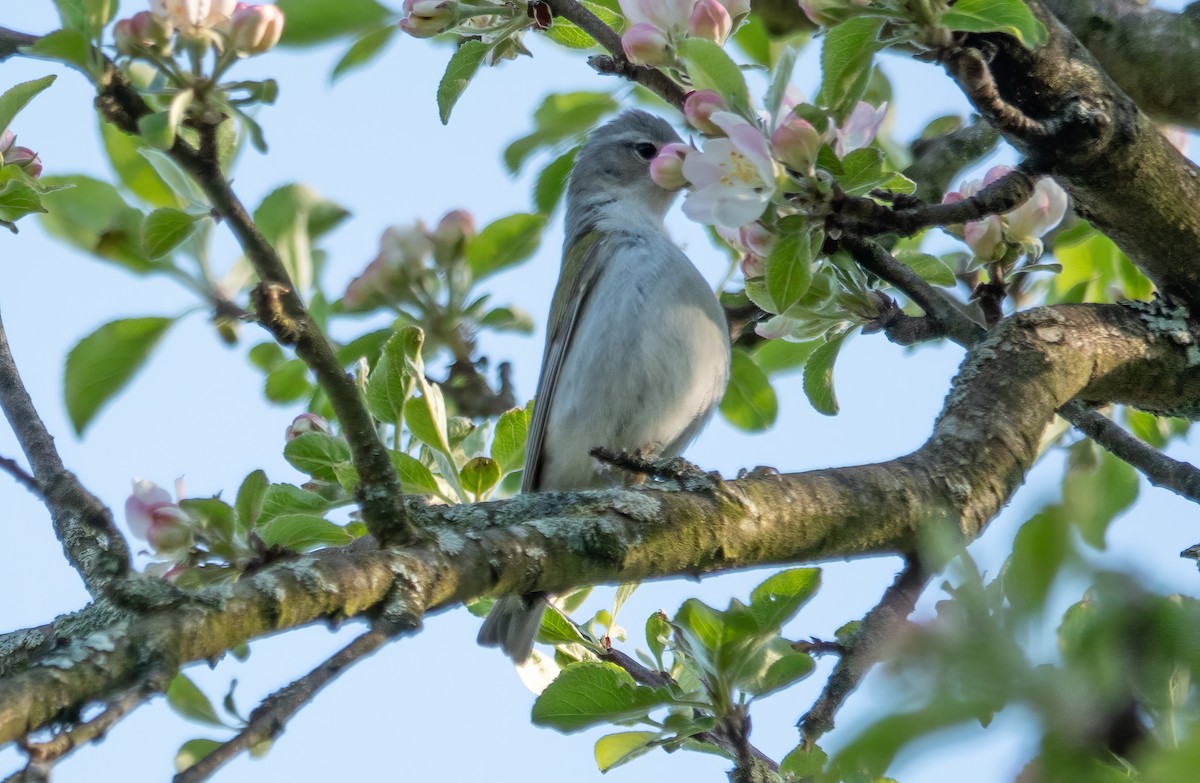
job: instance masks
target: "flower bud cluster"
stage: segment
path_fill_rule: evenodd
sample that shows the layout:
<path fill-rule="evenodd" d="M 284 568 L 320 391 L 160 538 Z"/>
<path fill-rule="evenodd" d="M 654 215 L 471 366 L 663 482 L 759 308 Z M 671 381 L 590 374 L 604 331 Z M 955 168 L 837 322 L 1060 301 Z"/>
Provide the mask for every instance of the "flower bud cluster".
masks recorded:
<path fill-rule="evenodd" d="M 186 511 L 177 504 L 166 490 L 148 480 L 134 479 L 132 494 L 127 498 L 125 508 L 127 525 L 135 536 L 148 542 L 155 553 L 178 559 L 192 545 L 195 522 Z"/>
<path fill-rule="evenodd" d="M 1016 247 L 1035 261 L 1040 256 L 1044 247 L 1040 238 L 1060 223 L 1065 214 L 1068 204 L 1067 193 L 1050 177 L 1043 177 L 1036 183 L 1031 197 L 1015 209 L 1002 215 L 989 215 L 982 219 L 966 223 L 962 229 L 963 239 L 978 260 L 985 263 L 1001 260 L 1009 247 Z M 975 196 L 984 188 L 1013 171 L 1009 166 L 995 166 L 986 173 L 982 180 L 964 181 L 957 191 L 947 192 L 942 203 L 953 203 Z"/>
<path fill-rule="evenodd" d="M 277 6 L 269 4 L 256 5 L 232 0 L 151 0 L 151 9 L 118 21 L 114 27 L 114 40 L 118 53 L 129 56 L 170 56 L 175 33 L 190 40 L 209 41 L 220 51 L 227 50 L 240 57 L 263 53 L 278 45 L 284 27 L 284 14 Z"/>
<path fill-rule="evenodd" d="M 702 38 L 722 45 L 750 11 L 750 0 L 619 0 L 622 11 L 631 24 L 622 37 L 623 50 L 632 62 L 657 67 L 670 66 L 675 63 L 677 42 L 688 37 Z"/>
<path fill-rule="evenodd" d="M 9 130 L 5 129 L 0 135 L 0 166 L 15 166 L 23 170 L 26 175 L 33 179 L 39 178 L 43 170 L 42 162 L 37 153 L 26 147 L 16 145 L 16 136 Z"/>

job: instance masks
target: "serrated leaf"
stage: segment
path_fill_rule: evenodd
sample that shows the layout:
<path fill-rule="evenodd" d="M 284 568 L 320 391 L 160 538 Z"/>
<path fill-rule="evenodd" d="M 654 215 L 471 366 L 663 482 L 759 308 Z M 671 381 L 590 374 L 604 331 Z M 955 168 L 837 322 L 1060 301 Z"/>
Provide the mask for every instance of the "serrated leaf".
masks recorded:
<path fill-rule="evenodd" d="M 862 96 L 875 54 L 882 46 L 878 38 L 880 30 L 885 20 L 877 17 L 853 17 L 829 29 L 824 38 L 821 54 L 822 72 L 821 86 L 816 99 L 818 104 L 828 107 L 837 120 L 842 120 Z"/>
<path fill-rule="evenodd" d="M 414 372 L 416 366 L 413 356 L 419 359 L 423 337 L 418 328 L 414 333 L 410 327 L 394 333 L 383 346 L 367 384 L 366 401 L 371 414 L 379 421 L 393 425 L 402 420 L 405 402 L 412 394 L 418 379 Z"/>
<path fill-rule="evenodd" d="M 144 253 L 148 259 L 158 259 L 168 254 L 192 234 L 196 228 L 197 218 L 179 210 L 171 208 L 159 208 L 147 215 L 142 224 L 140 241 Z"/>
<path fill-rule="evenodd" d="M 328 510 L 332 504 L 320 495 L 290 484 L 275 483 L 268 486 L 264 495 L 258 520 L 258 525 L 264 524 L 269 520 L 279 516 L 301 514 L 320 514 Z"/>
<path fill-rule="evenodd" d="M 243 530 L 248 530 L 253 528 L 262 512 L 269 484 L 268 478 L 263 470 L 255 470 L 245 477 L 236 494 L 235 507 L 239 527 Z"/>
<path fill-rule="evenodd" d="M 257 527 L 256 532 L 266 546 L 276 546 L 299 552 L 303 552 L 325 546 L 339 546 L 350 542 L 354 539 L 345 529 L 318 516 L 305 514 L 288 514 L 275 517 Z"/>
<path fill-rule="evenodd" d="M 166 696 L 169 705 L 177 714 L 194 721 L 211 726 L 224 727 L 224 723 L 220 719 L 207 696 L 185 675 L 177 674 L 168 685 Z"/>
<path fill-rule="evenodd" d="M 782 314 L 799 301 L 807 291 L 812 279 L 812 264 L 823 233 L 818 230 L 812 230 L 804 233 L 786 234 L 777 239 L 766 260 L 766 285 L 777 312 Z M 818 246 L 814 247 L 814 237 Z"/>
<path fill-rule="evenodd" d="M 748 432 L 757 432 L 769 428 L 775 421 L 778 411 L 777 396 L 766 375 L 750 355 L 740 348 L 735 348 L 732 353 L 729 385 L 720 404 L 720 412 L 733 426 Z"/>
<path fill-rule="evenodd" d="M 453 108 L 478 70 L 491 46 L 481 41 L 469 40 L 461 44 L 451 58 L 437 88 L 437 102 L 439 110 L 439 117 L 443 125 L 447 124 Z"/>
<path fill-rule="evenodd" d="M 637 686 L 629 674 L 613 664 L 585 662 L 566 667 L 533 704 L 532 719 L 535 724 L 554 728 L 565 733 L 577 731 L 597 724 L 631 720 L 644 716 L 652 709 L 673 702 L 672 696 L 668 689 Z"/>
<path fill-rule="evenodd" d="M 839 184 L 847 195 L 862 196 L 877 188 L 892 178 L 892 173 L 882 171 L 883 153 L 879 148 L 867 147 L 849 152 L 842 160 L 842 173 L 836 177 Z"/>
<path fill-rule="evenodd" d="M 679 53 L 685 63 L 694 88 L 714 90 L 723 97 L 728 105 L 735 110 L 750 108 L 749 94 L 742 71 L 723 49 L 714 42 L 701 38 L 685 38 L 678 43 Z"/>
<path fill-rule="evenodd" d="M 440 489 L 431 471 L 423 463 L 411 456 L 402 452 L 394 451 L 389 451 L 389 455 L 400 479 L 402 491 L 407 494 L 434 495 L 439 494 Z"/>
<path fill-rule="evenodd" d="M 820 586 L 820 569 L 812 568 L 796 568 L 774 574 L 755 587 L 751 594 L 750 609 L 761 629 L 778 631 L 808 601 Z"/>
<path fill-rule="evenodd" d="M 502 473 L 506 474 L 522 468 L 524 464 L 526 443 L 531 417 L 531 408 L 512 408 L 501 415 L 497 421 L 492 440 L 491 456 L 498 464 Z"/>
<path fill-rule="evenodd" d="M 16 116 L 33 98 L 53 84 L 57 77 L 53 74 L 42 78 L 17 84 L 0 95 L 0 132 L 9 127 Z"/>
<path fill-rule="evenodd" d="M 576 625 L 555 608 L 551 607 L 544 612 L 538 632 L 537 639 L 540 643 L 553 645 L 584 644 L 589 641 L 580 631 Z"/>
<path fill-rule="evenodd" d="M 369 63 L 380 55 L 399 29 L 396 25 L 390 24 L 376 30 L 371 31 L 354 42 L 334 67 L 330 77 L 331 81 L 335 81 L 346 74 Z"/>
<path fill-rule="evenodd" d="M 306 46 L 377 27 L 390 16 L 389 10 L 373 0 L 278 0 L 277 4 L 283 12 L 286 20 L 281 40 L 283 46 Z"/>
<path fill-rule="evenodd" d="M 40 37 L 33 45 L 23 48 L 23 53 L 31 57 L 56 61 L 69 65 L 89 74 L 93 71 L 92 51 L 86 35 L 78 30 L 65 28 Z"/>
<path fill-rule="evenodd" d="M 118 320 L 104 325 L 80 341 L 70 352 L 67 358 L 64 379 L 64 393 L 67 410 L 77 435 L 81 434 L 104 404 L 125 386 L 146 360 L 156 344 L 174 322 L 172 318 L 150 317 Z"/>
<path fill-rule="evenodd" d="M 545 215 L 522 213 L 517 213 L 499 219 L 486 226 L 468 242 L 465 255 L 473 277 L 477 281 L 527 259 L 538 249 L 546 222 Z"/>
<path fill-rule="evenodd" d="M 816 668 L 813 659 L 807 654 L 794 650 L 789 642 L 782 638 L 777 637 L 756 648 L 752 655 L 746 657 L 736 676 L 736 680 L 741 690 L 756 698 L 760 698 L 787 687 L 809 675 Z"/>
<path fill-rule="evenodd" d="M 654 748 L 654 743 L 661 737 L 657 731 L 632 731 L 605 735 L 596 741 L 594 755 L 600 772 L 606 772 L 643 754 Z"/>
<path fill-rule="evenodd" d="M 804 367 L 803 385 L 805 393 L 815 410 L 825 415 L 836 415 L 839 409 L 833 385 L 833 366 L 847 334 L 842 334 L 820 346 L 812 352 Z"/>
<path fill-rule="evenodd" d="M 330 482 L 337 481 L 334 471 L 335 466 L 351 463 L 351 451 L 348 443 L 343 439 L 319 432 L 307 432 L 289 441 L 284 448 L 284 458 L 295 468 L 317 480 Z"/>
<path fill-rule="evenodd" d="M 953 287 L 957 282 L 952 268 L 943 260 L 930 254 L 908 249 L 901 249 L 894 252 L 895 258 L 911 268 L 915 273 L 927 282 L 933 285 L 945 287 Z"/>
<path fill-rule="evenodd" d="M 30 214 L 47 212 L 42 202 L 41 195 L 29 184 L 14 178 L 6 182 L 0 190 L 0 220 L 11 223 Z"/>
<path fill-rule="evenodd" d="M 781 774 L 791 775 L 796 779 L 801 780 L 814 778 L 822 772 L 828 759 L 827 754 L 819 747 L 806 748 L 804 745 L 800 745 L 787 754 L 780 763 L 779 770 Z"/>
<path fill-rule="evenodd" d="M 938 22 L 951 30 L 967 32 L 1001 32 L 1017 38 L 1026 48 L 1033 49 L 1045 43 L 1047 32 L 1045 26 L 1037 19 L 1023 0 L 959 0 L 942 14 Z"/>
<path fill-rule="evenodd" d="M 491 458 L 482 456 L 473 458 L 465 463 L 460 470 L 460 481 L 463 487 L 474 496 L 476 500 L 482 499 L 499 481 L 502 474 L 499 464 Z"/>

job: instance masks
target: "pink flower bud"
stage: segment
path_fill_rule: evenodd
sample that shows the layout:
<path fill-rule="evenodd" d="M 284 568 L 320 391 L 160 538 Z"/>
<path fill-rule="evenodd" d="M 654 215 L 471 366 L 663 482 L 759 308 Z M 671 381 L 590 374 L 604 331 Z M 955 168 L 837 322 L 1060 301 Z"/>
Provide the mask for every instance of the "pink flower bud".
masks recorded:
<path fill-rule="evenodd" d="M 398 24 L 402 31 L 416 38 L 427 38 L 439 34 L 455 23 L 457 16 L 457 0 L 404 0 L 402 8 L 406 16 Z"/>
<path fill-rule="evenodd" d="M 1035 247 L 1040 255 L 1040 242 L 1034 242 L 1057 225 L 1063 218 L 1068 205 L 1068 195 L 1051 177 L 1042 177 L 1036 184 L 1030 198 L 1016 209 L 1004 215 L 1009 239 L 1028 246 Z"/>
<path fill-rule="evenodd" d="M 4 164 L 9 165 L 14 165 L 24 170 L 25 174 L 34 179 L 39 178 L 43 170 L 42 163 L 37 153 L 25 147 L 13 147 L 8 154 L 4 156 Z"/>
<path fill-rule="evenodd" d="M 821 135 L 811 123 L 796 115 L 792 115 L 779 126 L 771 136 L 771 144 L 775 157 L 797 172 L 807 172 L 816 158 L 822 143 Z"/>
<path fill-rule="evenodd" d="M 751 4 L 750 0 L 721 0 L 733 23 L 735 25 L 751 13 Z"/>
<path fill-rule="evenodd" d="M 1 162 L 13 146 L 15 142 L 16 136 L 11 130 L 5 129 L 0 135 L 0 160 Z"/>
<path fill-rule="evenodd" d="M 683 174 L 683 159 L 693 149 L 684 143 L 674 142 L 664 146 L 650 164 L 650 177 L 660 187 L 669 191 L 678 190 L 686 185 L 687 181 Z"/>
<path fill-rule="evenodd" d="M 752 255 L 761 258 L 768 256 L 779 237 L 760 222 L 756 221 L 740 227 L 739 236 L 741 245 Z"/>
<path fill-rule="evenodd" d="M 1006 176 L 1013 171 L 1012 167 L 1004 165 L 997 165 L 989 169 L 986 173 L 982 181 L 982 186 L 985 187 L 993 183 Z"/>
<path fill-rule="evenodd" d="M 284 24 L 284 14 L 276 5 L 246 5 L 240 2 L 229 20 L 228 30 L 231 46 L 240 56 L 246 56 L 263 53 L 274 47 L 280 40 Z"/>
<path fill-rule="evenodd" d="M 192 534 L 192 520 L 185 511 L 174 502 L 168 492 L 152 482 L 145 480 L 134 480 L 132 493 L 126 500 L 126 512 L 127 524 L 134 535 L 148 542 L 156 552 L 171 552 L 190 546 Z"/>
<path fill-rule="evenodd" d="M 289 442 L 304 434 L 314 432 L 327 435 L 332 435 L 332 429 L 327 420 L 317 414 L 305 413 L 296 417 L 286 430 L 285 437 Z"/>
<path fill-rule="evenodd" d="M 997 215 L 990 215 L 983 219 L 967 223 L 964 227 L 964 240 L 976 257 L 988 261 L 995 260 L 996 250 L 1001 244 L 1003 237 L 1002 223 Z"/>
<path fill-rule="evenodd" d="M 717 92 L 710 90 L 698 90 L 688 94 L 685 99 L 684 112 L 687 122 L 694 128 L 709 136 L 718 136 L 723 135 L 723 131 L 711 121 L 711 115 L 715 112 L 728 110 L 723 98 Z"/>
<path fill-rule="evenodd" d="M 131 55 L 146 51 L 161 52 L 169 45 L 173 31 L 171 23 L 147 11 L 142 11 L 127 19 L 118 20 L 114 28 L 114 41 L 119 54 Z"/>
<path fill-rule="evenodd" d="M 440 263 L 445 264 L 458 258 L 462 255 L 466 242 L 477 233 L 472 214 L 464 210 L 454 210 L 443 216 L 432 234 L 434 257 Z"/>
<path fill-rule="evenodd" d="M 860 101 L 840 128 L 835 131 L 835 151 L 838 157 L 842 158 L 848 153 L 867 146 L 873 141 L 886 115 L 887 103 L 883 103 L 877 108 L 865 102 Z"/>
<path fill-rule="evenodd" d="M 725 6 L 716 0 L 698 0 L 688 20 L 688 34 L 694 37 L 703 38 L 723 45 L 732 28 L 732 19 Z"/>
<path fill-rule="evenodd" d="M 640 23 L 632 26 L 622 35 L 622 46 L 629 59 L 633 63 L 658 67 L 672 64 L 675 58 L 673 48 L 664 31 L 648 23 Z"/>

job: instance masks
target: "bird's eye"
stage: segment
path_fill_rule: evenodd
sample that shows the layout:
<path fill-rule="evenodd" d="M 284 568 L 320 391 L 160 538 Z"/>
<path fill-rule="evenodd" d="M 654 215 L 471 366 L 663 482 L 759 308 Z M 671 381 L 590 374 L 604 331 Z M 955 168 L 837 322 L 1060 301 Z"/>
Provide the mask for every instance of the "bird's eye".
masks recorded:
<path fill-rule="evenodd" d="M 636 153 L 643 159 L 648 161 L 654 158 L 658 154 L 658 149 L 654 144 L 646 142 L 641 142 L 633 145 Z"/>

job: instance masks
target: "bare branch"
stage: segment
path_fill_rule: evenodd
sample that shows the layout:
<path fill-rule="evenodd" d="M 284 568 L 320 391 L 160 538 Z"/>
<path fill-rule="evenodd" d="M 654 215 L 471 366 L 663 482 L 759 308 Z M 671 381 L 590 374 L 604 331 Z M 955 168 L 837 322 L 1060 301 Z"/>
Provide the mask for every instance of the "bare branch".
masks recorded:
<path fill-rule="evenodd" d="M 38 36 L 23 33 L 6 28 L 0 26 L 0 62 L 1 62 L 19 53 L 19 48 L 32 45 L 38 41 Z"/>
<path fill-rule="evenodd" d="M 103 593 L 113 581 L 124 577 L 130 571 L 130 556 L 127 544 L 115 525 L 110 511 L 101 501 L 85 489 L 75 476 L 65 468 L 55 447 L 53 438 L 47 430 L 22 382 L 9 347 L 2 322 L 0 325 L 0 404 L 31 466 L 37 493 L 49 510 L 56 535 L 62 544 L 68 561 L 80 574 L 89 591 L 95 596 Z"/>
<path fill-rule="evenodd" d="M 222 766 L 240 753 L 277 737 L 283 732 L 287 722 L 315 697 L 317 693 L 349 667 L 372 654 L 394 637 L 375 629 L 362 634 L 309 673 L 266 698 L 250 715 L 247 726 L 234 737 L 216 748 L 206 756 L 174 777 L 174 783 L 197 783 L 208 779 Z"/>
<path fill-rule="evenodd" d="M 22 468 L 17 462 L 9 458 L 0 456 L 0 470 L 9 474 L 19 483 L 24 486 L 27 490 L 39 498 L 43 498 L 41 489 L 38 485 L 36 479 Z"/>

